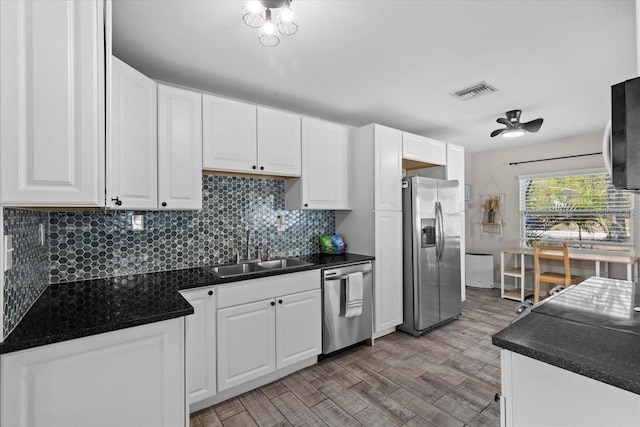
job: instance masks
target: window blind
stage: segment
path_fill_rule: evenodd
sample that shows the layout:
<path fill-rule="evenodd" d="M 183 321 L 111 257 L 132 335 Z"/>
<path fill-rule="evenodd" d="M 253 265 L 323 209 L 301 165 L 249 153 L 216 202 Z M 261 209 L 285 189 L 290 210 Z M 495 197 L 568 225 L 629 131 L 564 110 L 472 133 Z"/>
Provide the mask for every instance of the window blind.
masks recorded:
<path fill-rule="evenodd" d="M 627 192 L 615 189 L 606 173 L 587 173 L 583 174 L 567 173 L 566 175 L 520 178 L 521 239 L 524 246 L 530 246 L 534 240 L 542 240 L 548 242 L 565 242 L 574 247 L 585 249 L 620 251 L 628 251 L 633 245 L 633 218 L 635 214 L 632 195 Z"/>

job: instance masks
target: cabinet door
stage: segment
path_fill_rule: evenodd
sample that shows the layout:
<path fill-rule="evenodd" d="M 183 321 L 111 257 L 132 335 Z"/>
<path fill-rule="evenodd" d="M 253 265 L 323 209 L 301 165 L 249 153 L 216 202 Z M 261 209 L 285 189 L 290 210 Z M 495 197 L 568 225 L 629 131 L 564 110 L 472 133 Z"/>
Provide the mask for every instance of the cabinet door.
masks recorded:
<path fill-rule="evenodd" d="M 107 191 L 106 206 L 115 209 L 156 210 L 158 206 L 157 197 L 158 193 L 157 188 L 157 84 L 152 80 L 115 57 L 112 57 L 109 120 L 107 152 Z"/>
<path fill-rule="evenodd" d="M 215 325 L 216 315 L 216 309 L 215 296 L 213 288 L 206 288 L 180 292 L 184 297 L 194 308 L 194 314 L 186 317 L 186 380 L 189 403 L 192 404 L 216 395 L 216 329 Z"/>
<path fill-rule="evenodd" d="M 217 345 L 218 377 L 218 392 L 223 391 L 274 371 L 276 367 L 275 302 L 272 298 L 253 303 L 245 304 L 218 310 L 217 315 L 218 340 Z"/>
<path fill-rule="evenodd" d="M 394 129 L 378 125 L 375 125 L 374 132 L 374 164 L 375 210 L 399 211 L 402 210 L 402 140 L 402 132 Z"/>
<path fill-rule="evenodd" d="M 177 210 L 202 209 L 202 94 L 162 85 L 158 85 L 158 198 L 160 203 L 159 210 Z"/>
<path fill-rule="evenodd" d="M 302 121 L 302 204 L 300 208 L 309 209 L 348 209 L 349 173 L 349 128 L 340 125 L 315 119 L 304 117 Z"/>
<path fill-rule="evenodd" d="M 460 195 L 459 199 L 461 204 L 460 208 L 463 212 L 465 209 L 464 191 L 465 181 L 465 152 L 464 147 L 452 144 L 447 144 L 447 155 L 446 178 L 448 180 L 459 180 L 459 186 Z"/>
<path fill-rule="evenodd" d="M 105 139 L 103 2 L 94 0 L 80 1 L 22 1 L 0 1 L 0 118 L 0 202 L 9 205 L 54 206 L 104 206 L 104 159 Z"/>
<path fill-rule="evenodd" d="M 397 326 L 403 322 L 403 300 L 402 237 L 402 212 L 375 212 L 375 261 L 374 284 L 374 332 L 379 332 Z"/>
<path fill-rule="evenodd" d="M 184 365 L 184 320 L 180 318 L 73 340 L 2 355 L 1 359 L 0 426 L 64 427 L 73 426 L 118 427 L 160 426 L 165 427 L 186 426 L 186 411 Z"/>
<path fill-rule="evenodd" d="M 278 370 L 317 355 L 321 353 L 322 346 L 321 319 L 322 319 L 320 289 L 284 296 L 277 299 L 276 324 L 276 366 Z"/>
<path fill-rule="evenodd" d="M 257 171 L 257 131 L 256 124 L 257 118 L 256 106 L 254 105 L 215 96 L 203 94 L 203 168 L 205 169 L 248 173 Z"/>
<path fill-rule="evenodd" d="M 261 107 L 257 107 L 258 172 L 264 174 L 290 176 L 297 177 L 301 175 L 301 119 L 299 115 L 284 112 Z"/>
<path fill-rule="evenodd" d="M 404 132 L 403 133 L 403 158 L 429 164 L 440 165 L 445 165 L 446 163 L 447 148 L 446 143 L 429 138 Z"/>

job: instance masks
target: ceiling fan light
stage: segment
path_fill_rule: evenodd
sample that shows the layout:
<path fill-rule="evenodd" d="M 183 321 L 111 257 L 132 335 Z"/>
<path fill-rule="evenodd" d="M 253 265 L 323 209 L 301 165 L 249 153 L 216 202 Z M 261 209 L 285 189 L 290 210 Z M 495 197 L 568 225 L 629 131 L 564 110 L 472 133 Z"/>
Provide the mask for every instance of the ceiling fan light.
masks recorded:
<path fill-rule="evenodd" d="M 265 22 L 265 19 L 263 15 L 264 8 L 260 1 L 255 0 L 251 0 L 246 2 L 243 8 L 243 20 L 245 24 L 253 28 L 259 28 L 263 26 Z"/>
<path fill-rule="evenodd" d="M 289 6 L 290 1 L 286 1 L 284 8 L 280 12 L 277 19 L 277 30 L 283 35 L 292 35 L 296 33 L 298 29 L 297 21 L 297 17 L 294 11 Z"/>
<path fill-rule="evenodd" d="M 514 138 L 522 136 L 525 134 L 525 131 L 521 129 L 510 129 L 502 133 L 502 137 L 507 138 Z"/>
<path fill-rule="evenodd" d="M 267 19 L 263 26 L 260 29 L 259 36 L 259 40 L 262 45 L 269 47 L 273 47 L 278 45 L 280 41 L 278 36 L 278 32 L 276 26 L 271 22 L 269 10 L 267 10 Z"/>

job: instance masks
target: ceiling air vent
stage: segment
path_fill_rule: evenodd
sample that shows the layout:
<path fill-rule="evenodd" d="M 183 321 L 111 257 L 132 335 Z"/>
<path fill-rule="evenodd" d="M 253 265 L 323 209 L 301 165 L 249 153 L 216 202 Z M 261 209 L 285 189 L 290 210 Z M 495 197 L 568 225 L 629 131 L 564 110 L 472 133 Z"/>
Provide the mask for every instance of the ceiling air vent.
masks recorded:
<path fill-rule="evenodd" d="M 469 100 L 478 96 L 486 94 L 497 91 L 497 89 L 491 86 L 484 81 L 469 87 L 452 93 L 452 95 L 464 101 Z"/>

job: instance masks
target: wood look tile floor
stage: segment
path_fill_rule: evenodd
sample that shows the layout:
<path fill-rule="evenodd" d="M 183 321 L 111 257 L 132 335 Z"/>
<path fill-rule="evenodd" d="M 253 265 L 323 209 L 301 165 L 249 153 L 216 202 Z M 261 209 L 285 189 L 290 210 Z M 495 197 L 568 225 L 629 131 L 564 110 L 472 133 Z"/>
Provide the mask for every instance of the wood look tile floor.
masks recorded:
<path fill-rule="evenodd" d="M 397 331 L 375 341 L 375 347 L 361 346 L 324 360 L 317 364 L 262 387 L 193 414 L 190 419 L 191 427 L 280 426 L 451 426 L 499 426 L 500 409 L 493 396 L 500 391 L 500 368 L 499 349 L 491 344 L 491 335 L 510 324 L 517 302 L 500 299 L 498 290 L 468 288 L 461 318 L 418 338 Z"/>

